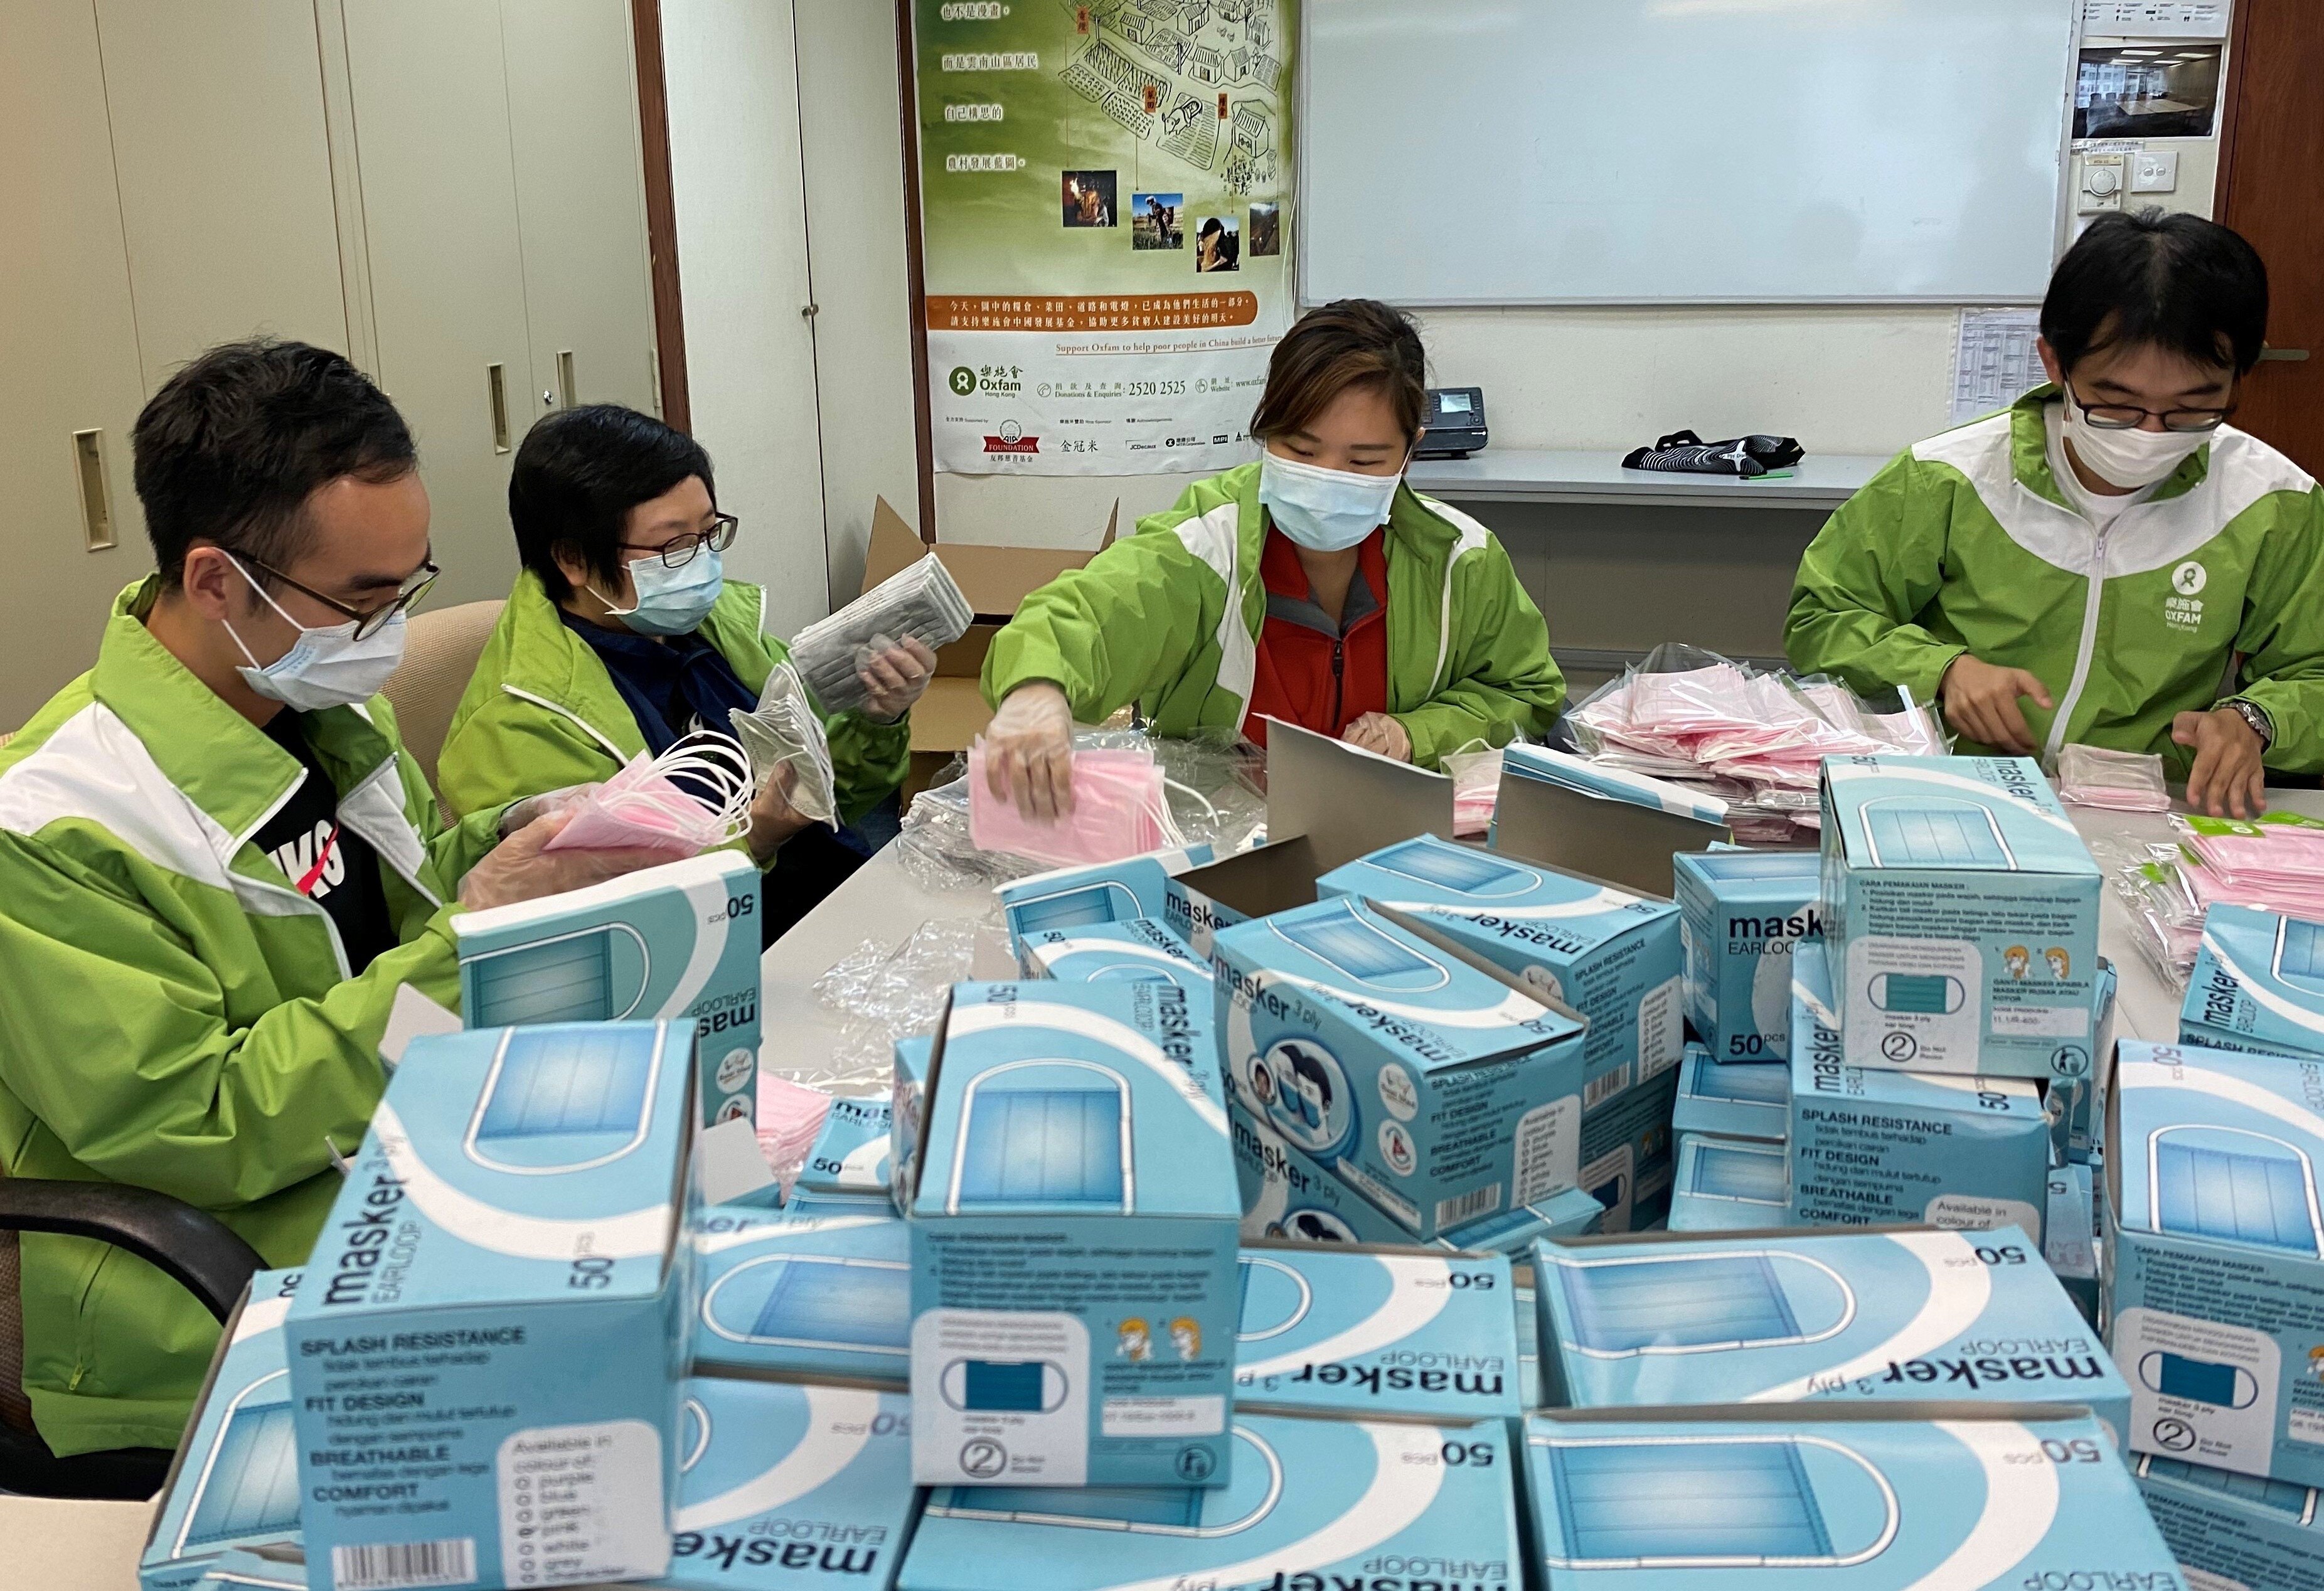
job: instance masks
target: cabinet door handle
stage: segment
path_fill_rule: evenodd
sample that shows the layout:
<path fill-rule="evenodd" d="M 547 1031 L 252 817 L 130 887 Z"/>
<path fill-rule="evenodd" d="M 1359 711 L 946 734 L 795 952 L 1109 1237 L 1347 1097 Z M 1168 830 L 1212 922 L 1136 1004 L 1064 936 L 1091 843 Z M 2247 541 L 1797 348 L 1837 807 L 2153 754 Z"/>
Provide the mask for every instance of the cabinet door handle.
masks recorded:
<path fill-rule="evenodd" d="M 2310 350 L 2293 348 L 2264 348 L 2258 358 L 2263 361 L 2287 362 L 2307 362 L 2310 357 Z"/>
<path fill-rule="evenodd" d="M 489 413 L 494 453 L 506 455 L 510 450 L 510 428 L 506 399 L 504 366 L 498 363 L 487 365 Z"/>
<path fill-rule="evenodd" d="M 89 428 L 72 433 L 75 468 L 83 516 L 86 549 L 91 552 L 114 548 L 117 544 L 111 508 L 105 464 L 102 428 Z"/>
<path fill-rule="evenodd" d="M 568 349 L 559 351 L 556 356 L 556 362 L 558 398 L 562 407 L 568 409 L 575 407 L 578 401 L 574 351 Z"/>

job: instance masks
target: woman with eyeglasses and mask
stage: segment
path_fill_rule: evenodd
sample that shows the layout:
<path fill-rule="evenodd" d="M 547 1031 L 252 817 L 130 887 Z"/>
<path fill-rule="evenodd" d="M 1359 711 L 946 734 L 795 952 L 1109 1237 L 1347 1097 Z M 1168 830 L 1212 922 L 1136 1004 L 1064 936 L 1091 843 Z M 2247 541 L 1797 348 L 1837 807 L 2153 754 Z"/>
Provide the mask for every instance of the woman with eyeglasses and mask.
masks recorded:
<path fill-rule="evenodd" d="M 508 495 L 521 571 L 454 715 L 439 757 L 438 790 L 456 814 L 610 777 L 641 751 L 657 756 L 700 728 L 731 733 L 730 710 L 752 708 L 788 648 L 766 632 L 762 588 L 724 577 L 722 556 L 737 537 L 737 518 L 718 510 L 711 460 L 698 443 L 650 416 L 617 405 L 586 405 L 543 417 L 527 435 L 514 460 Z M 866 705 L 826 718 L 842 823 L 853 825 L 899 789 L 908 762 L 908 710 L 933 674 L 934 654 L 909 639 L 865 662 Z M 754 805 L 747 847 L 762 867 L 778 866 L 781 887 L 769 890 L 764 932 L 779 933 L 858 866 L 872 847 L 852 826 L 835 836 L 794 812 L 771 783 Z"/>
<path fill-rule="evenodd" d="M 1250 429 L 1264 448 L 1259 460 L 1190 486 L 1175 507 L 1027 598 L 988 650 L 982 688 L 998 711 L 985 737 L 990 790 L 1037 819 L 1071 807 L 1073 724 L 1098 722 L 1133 702 L 1164 736 L 1239 731 L 1263 744 L 1268 716 L 1427 768 L 1475 740 L 1496 745 L 1547 730 L 1565 698 L 1543 618 L 1495 536 L 1474 519 L 1410 490 L 1403 476 L 1424 428 L 1425 358 L 1419 335 L 1401 312 L 1374 300 L 1349 299 L 1311 310 L 1277 344 Z"/>
<path fill-rule="evenodd" d="M 1786 651 L 1796 668 L 1836 674 L 1860 690 L 1896 685 L 1940 704 L 1962 751 L 2037 755 L 2050 767 L 2068 741 L 2161 755 L 2195 808 L 2237 818 L 2260 813 L 2266 768 L 2309 774 L 2324 768 L 2324 497 L 2316 481 L 2272 447 L 2225 423 L 2263 349 L 2268 310 L 2266 271 L 2255 251 L 2234 231 L 2195 216 L 2151 211 L 2099 216 L 2058 264 L 2041 313 L 2039 352 L 2049 380 L 2006 411 L 1940 435 L 1902 454 L 1836 513 L 1803 555 L 1786 627 Z"/>

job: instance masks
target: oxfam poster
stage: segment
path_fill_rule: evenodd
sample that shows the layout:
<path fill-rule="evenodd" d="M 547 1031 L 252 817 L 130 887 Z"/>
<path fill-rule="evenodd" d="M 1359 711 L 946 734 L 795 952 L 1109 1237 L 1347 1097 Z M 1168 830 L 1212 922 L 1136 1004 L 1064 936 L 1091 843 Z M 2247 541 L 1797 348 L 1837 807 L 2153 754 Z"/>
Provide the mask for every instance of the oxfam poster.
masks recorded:
<path fill-rule="evenodd" d="M 936 468 L 973 474 L 1106 474 L 1225 469 L 1253 456 L 1247 432 L 1273 345 L 1289 324 L 1289 120 L 1294 0 L 917 0 L 917 41 L 928 353 Z"/>

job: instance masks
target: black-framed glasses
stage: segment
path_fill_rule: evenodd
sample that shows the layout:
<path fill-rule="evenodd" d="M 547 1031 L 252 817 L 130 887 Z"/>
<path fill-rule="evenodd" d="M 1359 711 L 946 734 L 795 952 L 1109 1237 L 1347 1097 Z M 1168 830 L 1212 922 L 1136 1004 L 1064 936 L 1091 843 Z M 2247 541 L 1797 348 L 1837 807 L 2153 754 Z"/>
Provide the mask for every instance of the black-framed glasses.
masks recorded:
<path fill-rule="evenodd" d="M 682 534 L 658 547 L 622 542 L 615 545 L 625 550 L 658 555 L 666 567 L 678 568 L 688 563 L 705 547 L 722 553 L 733 544 L 739 529 L 739 520 L 732 514 L 718 513 L 710 529 Z"/>
<path fill-rule="evenodd" d="M 440 567 L 429 557 L 388 602 L 376 609 L 363 612 L 308 586 L 248 554 L 239 553 L 231 556 L 355 622 L 354 639 L 360 641 L 376 634 L 396 617 L 411 610 L 427 593 L 441 574 Z"/>
<path fill-rule="evenodd" d="M 2236 411 L 2233 403 L 2224 408 L 2182 409 L 2157 411 L 2133 405 L 2108 404 L 2090 405 L 2080 400 L 2069 384 L 2065 389 L 2069 399 L 2081 410 L 2091 427 L 2101 429 L 2126 430 L 2138 428 L 2148 417 L 2161 419 L 2166 430 L 2181 434 L 2210 432 L 2221 427 Z"/>

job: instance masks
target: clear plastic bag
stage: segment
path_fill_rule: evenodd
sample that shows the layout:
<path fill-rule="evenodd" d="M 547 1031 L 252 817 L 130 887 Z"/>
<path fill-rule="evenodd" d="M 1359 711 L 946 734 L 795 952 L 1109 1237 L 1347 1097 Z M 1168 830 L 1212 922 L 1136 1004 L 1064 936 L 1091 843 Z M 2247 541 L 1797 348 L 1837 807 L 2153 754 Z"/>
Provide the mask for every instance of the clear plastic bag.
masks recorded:
<path fill-rule="evenodd" d="M 931 552 L 824 619 L 800 631 L 789 645 L 790 658 L 806 685 L 829 713 L 859 709 L 869 696 L 860 671 L 868 659 L 908 635 L 935 650 L 959 639 L 974 621 L 973 609 L 940 560 Z"/>
<path fill-rule="evenodd" d="M 643 849 L 665 851 L 676 858 L 687 857 L 727 842 L 747 832 L 755 785 L 749 759 L 739 742 L 724 735 L 702 731 L 681 740 L 656 759 L 641 753 L 604 784 L 591 788 L 576 802 L 574 817 L 543 849 Z"/>
<path fill-rule="evenodd" d="M 813 986 L 820 1003 L 846 1020 L 829 1062 L 810 1073 L 794 1070 L 788 1075 L 846 1097 L 885 1097 L 891 1084 L 893 1044 L 901 1037 L 933 1033 L 954 984 L 974 976 L 980 945 L 989 943 L 991 955 L 1005 955 L 1005 933 L 997 922 L 930 920 L 894 944 L 869 939 L 832 966 Z"/>
<path fill-rule="evenodd" d="M 1477 739 L 1440 759 L 1440 769 L 1453 779 L 1454 794 L 1453 829 L 1455 836 L 1472 837 L 1489 832 L 1495 813 L 1503 762 L 1503 751 Z"/>
<path fill-rule="evenodd" d="M 2161 757 L 2075 743 L 2063 746 L 2059 759 L 2060 795 L 2067 803 L 2108 810 L 2145 813 L 2167 813 L 2172 805 Z"/>
<path fill-rule="evenodd" d="M 730 715 L 736 736 L 751 760 L 756 789 L 763 790 L 771 780 L 788 775 L 785 800 L 801 816 L 838 828 L 834 767 L 825 730 L 796 669 L 788 662 L 771 670 L 758 705 L 751 711 L 733 710 Z"/>

